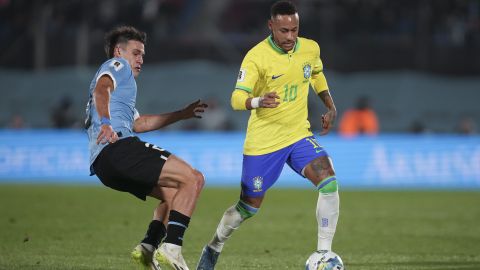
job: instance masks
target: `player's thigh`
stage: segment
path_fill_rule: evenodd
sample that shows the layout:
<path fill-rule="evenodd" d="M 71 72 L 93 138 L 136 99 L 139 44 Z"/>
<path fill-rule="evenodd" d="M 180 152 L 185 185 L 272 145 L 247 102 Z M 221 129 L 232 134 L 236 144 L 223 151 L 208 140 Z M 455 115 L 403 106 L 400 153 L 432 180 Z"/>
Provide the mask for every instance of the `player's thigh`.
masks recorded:
<path fill-rule="evenodd" d="M 178 188 L 182 185 L 188 184 L 186 185 L 194 184 L 200 188 L 204 185 L 204 177 L 199 171 L 195 169 L 189 164 L 180 158 L 172 154 L 168 158 L 163 167 L 158 180 L 158 185 L 162 187 Z"/>
<path fill-rule="evenodd" d="M 102 182 L 107 186 L 120 191 L 128 192 L 143 200 L 149 195 L 157 184 L 158 178 L 163 167 L 170 154 L 169 152 L 154 145 L 142 141 L 137 137 L 129 137 L 120 140 L 113 144 L 110 144 L 103 149 L 93 165 L 95 172 Z"/>
<path fill-rule="evenodd" d="M 318 185 L 323 178 L 334 175 L 333 165 L 325 149 L 317 141 L 312 135 L 311 137 L 307 137 L 295 143 L 295 147 L 290 156 L 287 162 L 290 167 L 300 175 L 310 180 L 314 185 Z"/>
<path fill-rule="evenodd" d="M 241 181 L 242 193 L 242 197 L 249 198 L 255 198 L 262 197 L 269 188 L 278 180 L 290 151 L 292 150 L 290 146 L 271 153 L 253 156 L 254 155 L 244 155 L 243 160 Z"/>

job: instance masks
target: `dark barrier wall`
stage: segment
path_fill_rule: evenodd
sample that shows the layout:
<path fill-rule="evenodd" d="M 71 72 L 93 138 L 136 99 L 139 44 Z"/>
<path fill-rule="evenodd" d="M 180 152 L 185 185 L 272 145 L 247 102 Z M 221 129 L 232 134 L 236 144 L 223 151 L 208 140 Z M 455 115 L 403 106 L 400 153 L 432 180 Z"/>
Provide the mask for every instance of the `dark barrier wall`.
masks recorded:
<path fill-rule="evenodd" d="M 338 73 L 330 71 L 328 63 L 324 63 L 328 82 L 338 110 L 339 114 L 352 107 L 359 96 L 365 95 L 370 96 L 373 108 L 377 111 L 382 132 L 408 132 L 416 121 L 424 125 L 426 131 L 437 132 L 454 132 L 460 120 L 465 117 L 471 117 L 480 128 L 480 108 L 477 103 L 480 98 L 480 77 L 450 77 L 410 72 L 400 72 Z M 140 113 L 154 113 L 174 110 L 198 98 L 213 99 L 224 109 L 234 128 L 240 130 L 246 127 L 247 112 L 234 112 L 230 107 L 230 96 L 234 86 L 239 66 L 228 66 L 203 60 L 159 65 L 146 65 L 137 80 L 138 88 L 137 107 Z M 70 97 L 73 103 L 72 111 L 80 125 L 84 116 L 85 105 L 88 98 L 88 88 L 96 69 L 70 69 L 53 70 L 37 73 L 0 70 L 0 80 L 2 84 L 2 97 L 0 101 L 0 126 L 5 126 L 12 114 L 17 113 L 22 115 L 28 126 L 41 128 L 52 127 L 51 112 L 63 97 Z M 317 121 L 324 108 L 319 98 L 315 97 L 313 90 L 310 94 L 310 105 L 312 121 Z M 176 125 L 172 128 L 181 129 L 183 125 Z"/>
<path fill-rule="evenodd" d="M 480 189 L 480 137 L 425 135 L 420 136 L 408 135 L 386 135 L 375 137 L 360 137 L 348 139 L 334 135 L 316 138 L 327 150 L 332 157 L 341 187 L 356 188 L 406 188 L 421 189 L 430 188 L 453 189 Z M 5 131 L 0 131 L 0 182 L 22 182 L 99 183 L 96 177 L 89 176 L 87 138 L 84 132 L 69 131 L 61 132 L 48 130 L 36 131 Z M 167 149 L 180 156 L 205 174 L 208 186 L 231 186 L 238 187 L 241 172 L 243 133 L 216 133 L 156 132 L 142 135 L 142 139 Z M 311 187 L 308 181 L 297 175 L 286 165 L 278 183 L 280 187 Z"/>

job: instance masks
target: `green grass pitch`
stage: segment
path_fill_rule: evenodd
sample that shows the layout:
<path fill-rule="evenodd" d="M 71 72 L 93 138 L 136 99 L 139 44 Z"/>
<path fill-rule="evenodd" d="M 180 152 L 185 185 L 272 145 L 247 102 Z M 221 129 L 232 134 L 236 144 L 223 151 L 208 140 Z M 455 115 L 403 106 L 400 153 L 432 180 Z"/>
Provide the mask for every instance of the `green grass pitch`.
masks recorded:
<path fill-rule="evenodd" d="M 22 185 L 1 184 L 0 192 L 0 269 L 135 269 L 128 256 L 131 250 L 143 236 L 155 205 L 154 199 L 143 202 L 128 194 L 116 192 L 102 186 Z M 480 192 L 452 191 L 353 191 L 341 190 L 341 213 L 333 248 L 343 258 L 348 270 L 360 270 L 413 269 L 418 270 L 463 269 L 480 269 Z M 245 222 L 227 243 L 219 260 L 217 270 L 251 269 L 304 269 L 305 260 L 316 248 L 316 223 L 314 214 L 317 194 L 312 190 L 272 189 L 268 194 L 262 208 L 254 218 Z M 227 207 L 235 203 L 238 197 L 238 189 L 226 189 L 208 188 L 202 194 L 184 241 L 184 256 L 191 269 L 195 268 L 202 246 L 210 239 L 223 212 Z"/>

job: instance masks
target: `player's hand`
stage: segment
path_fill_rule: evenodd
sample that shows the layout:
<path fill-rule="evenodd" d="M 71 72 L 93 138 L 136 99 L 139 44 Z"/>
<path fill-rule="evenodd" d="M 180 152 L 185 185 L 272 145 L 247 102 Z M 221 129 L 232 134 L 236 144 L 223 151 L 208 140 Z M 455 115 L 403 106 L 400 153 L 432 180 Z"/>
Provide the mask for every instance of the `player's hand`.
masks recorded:
<path fill-rule="evenodd" d="M 208 106 L 205 102 L 204 104 L 200 99 L 188 105 L 182 110 L 183 118 L 183 119 L 198 118 L 202 118 L 201 114 L 203 113 Z"/>
<path fill-rule="evenodd" d="M 113 129 L 111 125 L 103 124 L 105 125 L 101 125 L 100 131 L 98 136 L 97 139 L 97 144 L 115 143 L 119 139 L 117 134 Z"/>
<path fill-rule="evenodd" d="M 328 133 L 332 127 L 333 127 L 336 116 L 336 111 L 334 110 L 329 110 L 328 112 L 323 115 L 322 116 L 322 130 L 320 134 L 320 135 L 324 135 L 328 134 Z"/>
<path fill-rule="evenodd" d="M 262 98 L 259 103 L 259 107 L 264 108 L 275 108 L 281 103 L 276 99 L 280 99 L 280 98 L 275 91 L 267 93 L 262 97 Z"/>

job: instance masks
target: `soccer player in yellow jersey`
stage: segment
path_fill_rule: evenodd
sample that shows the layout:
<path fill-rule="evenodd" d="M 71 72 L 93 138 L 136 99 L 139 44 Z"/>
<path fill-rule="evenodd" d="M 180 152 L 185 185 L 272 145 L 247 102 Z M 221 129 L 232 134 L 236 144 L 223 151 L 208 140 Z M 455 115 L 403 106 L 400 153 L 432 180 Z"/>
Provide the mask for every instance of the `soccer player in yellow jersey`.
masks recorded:
<path fill-rule="evenodd" d="M 317 188 L 319 192 L 316 213 L 318 224 L 318 241 L 317 250 L 330 251 L 339 215 L 339 199 L 337 182 L 331 160 L 326 152 L 312 134 L 308 120 L 307 98 L 310 84 L 328 109 L 322 118 L 322 135 L 327 134 L 332 127 L 336 116 L 336 110 L 323 71 L 319 46 L 314 40 L 298 37 L 299 17 L 295 6 L 287 1 L 280 1 L 271 6 L 271 18 L 268 23 L 271 35 L 251 49 L 243 60 L 231 101 L 234 110 L 251 110 L 245 142 L 240 199 L 237 204 L 227 209 L 222 218 L 212 239 L 204 248 L 196 270 L 213 269 L 225 242 L 243 221 L 255 215 L 260 207 L 266 192 L 277 180 L 285 163 L 300 175 L 310 180 Z"/>

